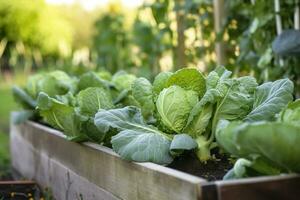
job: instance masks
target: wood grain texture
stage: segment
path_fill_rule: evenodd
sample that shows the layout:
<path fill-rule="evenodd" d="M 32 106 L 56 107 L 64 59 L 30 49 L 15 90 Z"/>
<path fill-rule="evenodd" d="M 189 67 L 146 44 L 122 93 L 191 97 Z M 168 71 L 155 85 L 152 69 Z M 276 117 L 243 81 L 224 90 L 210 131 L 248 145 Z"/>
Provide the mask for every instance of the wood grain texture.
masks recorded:
<path fill-rule="evenodd" d="M 90 143 L 79 144 L 73 142 L 67 141 L 61 132 L 33 122 L 27 122 L 20 125 L 15 125 L 11 124 L 11 144 L 12 164 L 14 168 L 27 178 L 35 180 L 43 186 L 48 186 L 52 188 L 54 194 L 57 194 L 57 199 L 78 199 L 78 195 L 82 195 L 84 199 L 123 199 L 134 200 L 153 199 L 192 200 L 201 199 L 201 185 L 206 180 L 162 166 L 151 163 L 135 163 L 124 161 L 115 153 L 110 149 L 96 144 Z M 101 197 L 94 198 L 98 193 L 106 197 Z"/>
<path fill-rule="evenodd" d="M 269 176 L 253 178 L 249 178 L 229 181 L 216 181 L 215 183 L 217 191 L 218 200 L 241 200 L 239 199 L 248 200 L 266 200 L 264 199 L 281 200 L 285 199 L 294 200 L 300 200 L 300 189 L 299 191 L 300 183 L 300 175 L 282 175 L 280 176 Z"/>

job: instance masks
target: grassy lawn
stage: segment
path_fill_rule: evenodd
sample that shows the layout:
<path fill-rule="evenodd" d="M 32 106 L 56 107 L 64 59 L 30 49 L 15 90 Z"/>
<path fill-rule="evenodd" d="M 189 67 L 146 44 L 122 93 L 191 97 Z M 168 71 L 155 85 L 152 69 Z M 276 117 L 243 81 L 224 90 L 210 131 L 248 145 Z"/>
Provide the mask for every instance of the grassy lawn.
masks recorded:
<path fill-rule="evenodd" d="M 16 103 L 15 103 L 11 93 L 11 91 L 9 87 L 7 88 L 0 88 L 0 131 L 3 133 L 8 133 L 9 131 L 9 123 L 10 113 L 11 111 L 16 109 L 17 107 Z"/>
<path fill-rule="evenodd" d="M 5 79 L 2 77 L 0 77 L 0 178 L 6 175 L 9 170 L 10 163 L 9 142 L 9 127 L 10 113 L 12 110 L 16 110 L 19 109 L 17 105 L 14 101 L 13 97 L 11 93 L 11 87 L 14 83 L 18 84 L 22 84 L 23 80 L 25 80 L 25 76 L 23 75 L 19 75 L 15 77 L 8 79 L 3 80 Z"/>

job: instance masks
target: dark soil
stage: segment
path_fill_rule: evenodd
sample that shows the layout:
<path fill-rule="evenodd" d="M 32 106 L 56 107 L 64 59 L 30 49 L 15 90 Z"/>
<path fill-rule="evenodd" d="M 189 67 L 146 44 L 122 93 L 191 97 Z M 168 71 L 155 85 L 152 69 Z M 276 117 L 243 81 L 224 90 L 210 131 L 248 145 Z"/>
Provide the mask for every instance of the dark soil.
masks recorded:
<path fill-rule="evenodd" d="M 208 181 L 221 180 L 222 180 L 223 176 L 227 173 L 227 171 L 231 169 L 233 165 L 230 161 L 225 155 L 221 155 L 217 153 L 215 155 L 216 159 L 215 160 L 207 161 L 207 163 L 201 163 L 194 153 L 192 152 L 191 152 L 184 153 L 186 154 L 176 158 L 168 167 L 182 171 L 203 178 L 207 179 Z"/>

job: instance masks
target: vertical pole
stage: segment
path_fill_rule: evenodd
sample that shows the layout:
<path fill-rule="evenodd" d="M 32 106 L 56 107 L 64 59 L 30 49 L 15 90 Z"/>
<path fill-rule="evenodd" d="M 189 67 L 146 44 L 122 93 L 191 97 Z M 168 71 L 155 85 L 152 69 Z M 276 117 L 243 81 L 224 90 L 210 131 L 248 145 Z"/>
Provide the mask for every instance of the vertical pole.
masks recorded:
<path fill-rule="evenodd" d="M 276 21 L 276 25 L 277 35 L 280 35 L 282 31 L 282 23 L 280 13 L 280 0 L 274 0 L 275 16 Z"/>
<path fill-rule="evenodd" d="M 295 0 L 295 4 L 294 19 L 294 27 L 297 31 L 298 30 L 300 29 L 300 13 L 299 9 L 300 11 L 299 4 L 299 0 Z"/>
<path fill-rule="evenodd" d="M 280 13 L 280 0 L 274 0 L 275 17 L 276 23 L 276 27 L 277 35 L 280 35 L 282 32 L 282 23 Z M 279 64 L 282 68 L 284 66 L 284 62 L 282 58 L 279 58 Z"/>
<path fill-rule="evenodd" d="M 186 63 L 185 50 L 185 38 L 184 34 L 185 28 L 185 20 L 184 11 L 182 10 L 182 6 L 184 2 L 185 1 L 180 0 L 176 0 L 175 2 L 176 12 L 177 34 L 177 46 L 176 50 L 177 60 L 176 64 L 175 69 L 179 69 L 183 67 L 185 67 Z"/>
<path fill-rule="evenodd" d="M 220 33 L 222 30 L 224 23 L 225 17 L 225 13 L 224 0 L 215 0 L 213 1 L 214 11 L 214 27 L 216 35 L 220 34 Z M 224 42 L 220 41 L 218 41 L 217 43 L 216 41 L 215 49 L 217 60 L 217 64 L 222 65 L 224 65 L 226 60 L 225 50 L 225 46 Z"/>

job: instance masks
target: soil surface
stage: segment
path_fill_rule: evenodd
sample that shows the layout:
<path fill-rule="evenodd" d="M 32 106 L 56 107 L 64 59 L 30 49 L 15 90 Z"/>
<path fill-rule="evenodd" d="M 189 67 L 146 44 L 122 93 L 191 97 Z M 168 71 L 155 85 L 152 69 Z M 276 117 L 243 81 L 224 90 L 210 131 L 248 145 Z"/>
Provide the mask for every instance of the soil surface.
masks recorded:
<path fill-rule="evenodd" d="M 215 160 L 207 161 L 207 163 L 201 163 L 194 153 L 192 152 L 187 152 L 186 154 L 176 158 L 168 167 L 182 171 L 203 178 L 207 179 L 208 181 L 221 180 L 222 180 L 223 176 L 231 169 L 233 165 L 230 161 L 226 156 L 215 153 Z"/>

